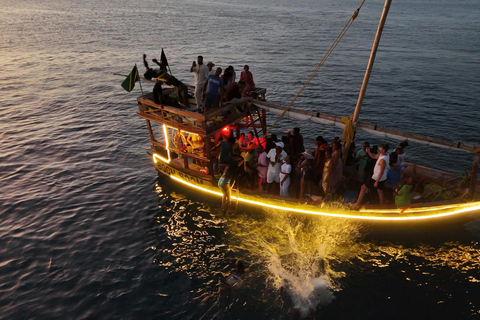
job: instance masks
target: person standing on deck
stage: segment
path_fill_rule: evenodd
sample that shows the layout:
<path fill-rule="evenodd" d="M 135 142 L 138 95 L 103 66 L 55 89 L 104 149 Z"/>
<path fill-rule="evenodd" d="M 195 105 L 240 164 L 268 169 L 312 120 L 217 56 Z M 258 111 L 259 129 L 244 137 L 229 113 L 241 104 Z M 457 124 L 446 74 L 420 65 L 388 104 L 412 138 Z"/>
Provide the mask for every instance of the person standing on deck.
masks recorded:
<path fill-rule="evenodd" d="M 256 144 L 250 144 L 246 149 L 246 150 L 243 156 L 244 160 L 244 169 L 247 185 L 248 188 L 252 189 L 255 187 L 256 175 L 256 164 L 254 154 L 256 148 Z"/>
<path fill-rule="evenodd" d="M 292 170 L 292 167 L 290 163 L 290 156 L 287 156 L 285 159 L 283 164 L 282 164 L 279 176 L 280 180 L 280 196 L 285 197 L 289 197 L 289 193 L 288 190 L 290 183 L 290 174 Z"/>
<path fill-rule="evenodd" d="M 297 166 L 297 170 L 299 174 L 300 178 L 300 188 L 299 197 L 302 198 L 307 194 L 311 194 L 311 184 L 313 180 L 313 173 L 312 168 L 314 161 L 314 156 L 309 152 L 311 151 L 307 150 L 301 153 L 299 162 Z"/>
<path fill-rule="evenodd" d="M 257 151 L 259 155 L 258 157 L 257 164 L 258 175 L 259 187 L 260 190 L 264 191 L 266 190 L 267 178 L 267 174 L 269 163 L 267 158 L 267 154 L 264 149 L 264 148 L 260 143 L 257 148 Z"/>
<path fill-rule="evenodd" d="M 207 67 L 203 63 L 203 56 L 198 55 L 197 60 L 198 66 L 194 60 L 190 69 L 190 72 L 194 72 L 195 92 L 195 97 L 197 105 L 197 111 L 201 111 L 203 109 L 202 104 L 201 95 L 201 91 L 205 82 L 209 72 Z"/>
<path fill-rule="evenodd" d="M 227 67 L 227 68 L 231 74 L 231 77 L 229 81 L 227 86 L 228 86 L 233 83 L 236 82 L 236 72 L 234 71 L 234 67 L 230 65 L 230 66 Z"/>
<path fill-rule="evenodd" d="M 219 160 L 218 169 L 219 170 L 223 169 L 224 168 L 229 165 L 232 161 L 233 153 L 233 149 L 235 142 L 236 142 L 234 137 L 230 137 L 226 139 L 228 140 L 223 140 L 220 144 Z"/>
<path fill-rule="evenodd" d="M 208 61 L 207 64 L 208 71 L 208 75 L 213 75 L 215 74 L 215 70 L 212 68 L 216 66 L 215 65 L 212 61 Z"/>
<path fill-rule="evenodd" d="M 219 66 L 215 71 L 215 75 L 210 75 L 204 83 L 201 93 L 201 98 L 206 100 L 204 102 L 205 111 L 223 106 L 223 96 L 224 94 L 223 81 L 220 77 L 222 70 Z"/>
<path fill-rule="evenodd" d="M 222 75 L 221 76 L 223 83 L 224 90 L 226 90 L 231 82 L 232 76 L 233 75 L 231 71 L 228 71 L 230 70 L 226 68 L 224 71 L 224 74 Z"/>
<path fill-rule="evenodd" d="M 330 181 L 333 168 L 332 152 L 332 148 L 331 147 L 327 147 L 325 151 L 325 155 L 323 168 L 322 175 L 322 180 L 321 185 L 323 190 L 324 196 L 324 200 L 327 196 L 327 195 L 332 193 L 331 191 L 332 189 Z"/>
<path fill-rule="evenodd" d="M 382 144 L 379 148 L 379 154 L 372 154 L 368 147 L 366 150 L 369 156 L 373 159 L 377 159 L 374 169 L 373 175 L 368 179 L 366 183 L 362 185 L 357 202 L 353 205 L 355 208 L 359 208 L 366 193 L 369 188 L 371 190 L 376 189 L 379 196 L 379 200 L 380 204 L 384 204 L 384 195 L 383 191 L 385 187 L 385 182 L 387 178 L 387 166 L 389 162 L 389 156 L 387 153 L 389 146 L 388 144 Z"/>
<path fill-rule="evenodd" d="M 368 158 L 369 158 L 366 150 L 370 148 L 370 146 L 369 142 L 364 142 L 361 150 L 357 151 L 355 158 L 356 161 L 358 166 L 357 168 L 357 172 L 358 176 L 357 177 L 358 181 L 362 182 L 362 184 L 365 180 L 365 169 L 367 164 Z"/>
<path fill-rule="evenodd" d="M 273 188 L 279 189 L 276 186 L 280 184 L 280 173 L 283 162 L 287 155 L 287 153 L 283 149 L 285 145 L 281 142 L 276 142 L 275 147 L 270 150 L 267 155 L 269 162 L 267 173 L 267 177 L 268 191 L 270 193 L 276 193 Z"/>
<path fill-rule="evenodd" d="M 300 133 L 300 128 L 296 127 L 293 129 L 293 133 L 292 144 L 294 149 L 292 151 L 293 156 L 295 157 L 299 157 L 300 154 L 305 151 L 304 144 L 303 136 Z"/>
<path fill-rule="evenodd" d="M 222 213 L 226 214 L 225 213 L 230 210 L 231 191 L 232 185 L 231 187 L 232 181 L 233 171 L 233 167 L 229 166 L 227 166 L 218 181 L 218 185 L 222 192 Z"/>
<path fill-rule="evenodd" d="M 395 151 L 398 155 L 398 164 L 403 166 L 403 165 L 405 162 L 406 154 L 404 150 L 404 148 L 408 146 L 409 144 L 407 140 L 403 140 L 405 141 L 400 142 L 395 150 Z"/>

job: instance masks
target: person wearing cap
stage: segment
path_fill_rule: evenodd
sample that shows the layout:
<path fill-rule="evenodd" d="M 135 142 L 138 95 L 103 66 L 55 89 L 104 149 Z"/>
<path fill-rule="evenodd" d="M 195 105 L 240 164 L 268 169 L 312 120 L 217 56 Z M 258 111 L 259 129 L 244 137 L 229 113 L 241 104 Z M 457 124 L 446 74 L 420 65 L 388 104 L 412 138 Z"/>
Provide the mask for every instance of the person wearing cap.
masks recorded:
<path fill-rule="evenodd" d="M 269 193 L 273 193 L 273 188 L 275 187 L 275 183 L 278 185 L 280 182 L 280 177 L 279 175 L 281 170 L 281 166 L 287 155 L 287 153 L 283 149 L 285 145 L 281 142 L 276 142 L 275 147 L 270 150 L 267 155 L 269 162 L 267 173 L 267 183 Z"/>
<path fill-rule="evenodd" d="M 389 161 L 389 157 L 388 153 L 389 145 L 387 144 L 381 144 L 379 148 L 378 154 L 372 154 L 368 147 L 366 150 L 370 158 L 377 159 L 375 165 L 373 175 L 362 185 L 357 202 L 353 205 L 355 208 L 359 208 L 368 190 L 376 189 L 378 193 L 379 199 L 380 204 L 384 204 L 384 195 L 383 191 L 385 187 L 385 183 L 387 178 L 387 168 Z"/>
<path fill-rule="evenodd" d="M 208 69 L 208 73 L 209 71 L 208 75 L 213 75 L 215 74 L 215 70 L 212 68 L 216 66 L 215 65 L 212 61 L 208 61 L 206 65 Z"/>
<path fill-rule="evenodd" d="M 203 106 L 201 96 L 202 89 L 205 82 L 209 74 L 208 68 L 203 63 L 203 58 L 200 54 L 197 58 L 198 66 L 194 60 L 190 69 L 190 72 L 194 72 L 195 92 L 195 97 L 197 105 L 197 111 L 200 111 L 199 112 L 203 110 Z"/>

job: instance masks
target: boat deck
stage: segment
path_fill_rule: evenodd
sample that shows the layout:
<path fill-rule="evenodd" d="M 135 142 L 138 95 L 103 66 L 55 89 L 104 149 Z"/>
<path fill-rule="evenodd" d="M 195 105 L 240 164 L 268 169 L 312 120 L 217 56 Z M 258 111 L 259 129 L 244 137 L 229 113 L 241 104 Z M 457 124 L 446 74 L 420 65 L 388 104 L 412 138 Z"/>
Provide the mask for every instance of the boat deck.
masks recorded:
<path fill-rule="evenodd" d="M 223 129 L 231 135 L 231 130 L 236 130 L 236 138 L 243 129 L 254 131 L 257 138 L 263 138 L 266 131 L 266 110 L 276 114 L 283 114 L 284 108 L 260 100 L 245 99 L 237 103 L 227 103 L 222 107 L 202 113 L 197 112 L 194 99 L 190 99 L 190 103 L 188 108 L 156 104 L 153 100 L 153 93 L 148 93 L 138 98 L 138 116 L 146 119 L 152 142 L 152 155 L 157 171 L 189 186 L 217 195 L 221 194 L 217 186 L 218 180 L 218 142 L 222 140 Z M 432 208 L 437 211 L 439 216 L 451 214 L 445 210 L 456 210 L 460 212 L 473 211 L 478 209 L 464 207 L 479 204 L 474 200 L 479 198 L 480 183 L 471 179 L 467 176 L 458 177 L 441 171 L 415 166 L 416 176 L 422 178 L 423 190 L 417 193 L 412 205 L 405 213 L 392 205 L 385 205 L 367 204 L 359 212 L 350 209 L 348 203 L 354 201 L 358 194 L 358 186 L 347 187 L 327 202 L 323 202 L 321 187 L 312 187 L 309 197 L 300 199 L 296 197 L 296 186 L 290 191 L 291 197 L 282 197 L 278 194 L 270 194 L 258 189 L 249 189 L 239 177 L 231 196 L 239 201 L 259 206 L 298 212 L 364 219 L 387 219 L 402 220 L 417 219 L 419 214 L 429 218 L 434 216 L 430 213 Z M 311 120 L 320 124 L 327 122 L 341 123 L 340 117 L 331 117 L 319 113 L 297 112 L 291 110 L 285 114 L 296 120 L 302 121 Z M 204 142 L 199 149 L 184 141 L 182 148 L 177 137 L 190 138 L 191 134 L 201 136 Z M 407 172 L 413 173 L 413 165 L 409 164 L 405 166 Z M 164 93 L 174 93 L 174 89 L 164 89 Z M 459 144 L 460 149 L 468 152 L 467 148 Z M 475 191 L 468 191 L 468 187 Z"/>
<path fill-rule="evenodd" d="M 228 124 L 235 123 L 242 119 L 249 117 L 252 113 L 255 117 L 254 121 L 258 119 L 259 115 L 255 114 L 256 108 L 252 110 L 252 99 L 246 98 L 240 102 L 232 103 L 225 103 L 223 107 L 201 113 L 197 112 L 194 100 L 191 99 L 189 108 L 175 107 L 167 105 L 158 105 L 153 100 L 153 93 L 148 93 L 137 98 L 139 110 L 137 115 L 148 120 L 182 130 L 204 136 L 213 134 Z M 166 93 L 174 91 L 172 89 L 163 89 Z M 265 93 L 266 89 L 259 88 Z"/>

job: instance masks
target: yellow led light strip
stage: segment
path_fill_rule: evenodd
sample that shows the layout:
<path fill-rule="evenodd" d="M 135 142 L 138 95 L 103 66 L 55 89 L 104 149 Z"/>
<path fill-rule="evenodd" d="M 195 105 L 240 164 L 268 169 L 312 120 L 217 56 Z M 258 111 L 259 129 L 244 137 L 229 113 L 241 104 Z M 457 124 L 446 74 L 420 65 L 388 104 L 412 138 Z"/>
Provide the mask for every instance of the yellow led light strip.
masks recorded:
<path fill-rule="evenodd" d="M 156 163 L 158 159 L 166 163 L 170 163 L 171 159 L 169 147 L 169 142 L 167 128 L 165 124 L 163 126 L 165 144 L 165 148 L 167 151 L 168 159 L 166 159 L 163 157 L 155 153 L 153 154 L 152 159 L 153 157 L 153 162 Z"/>
<path fill-rule="evenodd" d="M 426 208 L 426 211 L 431 211 L 435 210 L 440 211 L 446 208 L 451 209 L 451 211 L 434 214 L 411 216 L 406 216 L 390 217 L 370 215 L 347 214 L 316 211 L 290 207 L 285 207 L 247 199 L 239 197 L 231 196 L 232 199 L 262 207 L 266 207 L 286 211 L 291 211 L 301 213 L 325 216 L 343 218 L 367 220 L 390 221 L 398 221 L 421 220 L 438 218 L 451 216 L 469 212 L 480 211 L 480 202 L 469 203 L 465 204 L 460 204 L 457 206 L 444 206 L 433 208 Z M 222 196 L 222 193 L 192 184 L 174 175 L 170 175 L 171 178 L 183 184 L 196 189 L 202 191 L 218 196 Z M 381 211 L 390 214 L 394 213 L 398 214 L 401 210 L 396 209 L 389 211 Z M 362 212 L 369 213 L 372 211 L 359 211 Z"/>

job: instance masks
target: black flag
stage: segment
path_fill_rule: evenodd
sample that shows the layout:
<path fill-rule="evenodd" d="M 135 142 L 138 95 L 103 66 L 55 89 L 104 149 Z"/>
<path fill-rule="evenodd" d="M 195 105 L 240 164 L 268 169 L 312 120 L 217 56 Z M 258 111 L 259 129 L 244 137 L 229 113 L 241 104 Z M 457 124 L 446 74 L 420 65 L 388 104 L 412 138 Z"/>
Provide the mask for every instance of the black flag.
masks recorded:
<path fill-rule="evenodd" d="M 162 47 L 161 58 L 160 60 L 163 67 L 167 67 L 168 66 L 168 62 L 165 54 L 163 49 Z"/>

